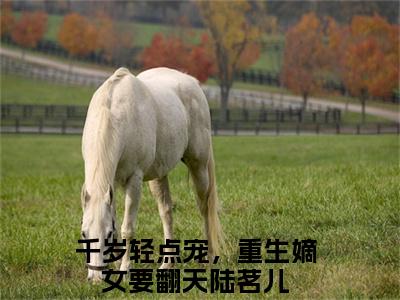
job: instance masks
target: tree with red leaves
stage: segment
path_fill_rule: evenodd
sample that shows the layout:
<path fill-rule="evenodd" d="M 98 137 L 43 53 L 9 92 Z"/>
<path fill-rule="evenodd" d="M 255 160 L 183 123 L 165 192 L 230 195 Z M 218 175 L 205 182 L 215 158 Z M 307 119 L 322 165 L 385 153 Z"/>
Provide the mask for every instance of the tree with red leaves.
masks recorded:
<path fill-rule="evenodd" d="M 12 1 L 2 1 L 0 5 L 1 12 L 0 23 L 1 21 L 0 28 L 0 35 L 1 37 L 8 36 L 11 34 L 12 29 L 15 22 L 14 16 L 12 15 L 11 2 Z"/>
<path fill-rule="evenodd" d="M 337 61 L 340 67 L 335 69 L 351 94 L 360 99 L 362 108 L 362 122 L 365 122 L 365 108 L 368 97 L 376 97 L 384 99 L 389 99 L 398 86 L 399 70 L 399 26 L 390 24 L 380 16 L 376 15 L 372 17 L 364 16 L 355 16 L 350 25 L 342 27 L 334 26 L 330 33 L 330 47 L 331 51 L 337 53 Z"/>
<path fill-rule="evenodd" d="M 310 13 L 303 16 L 299 22 L 287 32 L 286 36 L 284 56 L 283 66 L 281 78 L 285 86 L 291 90 L 302 95 L 303 99 L 303 109 L 306 109 L 307 101 L 309 96 L 321 89 L 322 84 L 321 75 L 322 70 L 326 67 L 326 52 L 324 44 L 324 33 L 322 23 L 314 13 Z"/>
<path fill-rule="evenodd" d="M 132 48 L 132 33 L 127 31 L 122 28 L 118 28 L 109 15 L 104 12 L 100 11 L 96 13 L 95 23 L 97 30 L 97 43 L 96 47 L 100 52 L 107 62 L 116 61 L 124 55 L 124 50 Z"/>
<path fill-rule="evenodd" d="M 25 48 L 35 48 L 44 35 L 47 25 L 47 14 L 43 12 L 24 12 L 16 23 L 13 27 L 11 34 L 12 40 L 17 44 Z M 21 55 L 24 56 L 24 50 Z"/>
<path fill-rule="evenodd" d="M 184 43 L 182 39 L 174 36 L 165 37 L 162 33 L 158 33 L 153 36 L 151 45 L 145 48 L 141 55 L 141 60 L 143 64 L 144 68 L 162 67 L 168 67 L 180 70 L 189 74 L 197 78 L 201 82 L 205 82 L 214 71 L 214 64 L 212 56 L 207 49 L 208 37 L 205 35 L 202 36 L 201 41 L 199 45 L 193 45 Z"/>

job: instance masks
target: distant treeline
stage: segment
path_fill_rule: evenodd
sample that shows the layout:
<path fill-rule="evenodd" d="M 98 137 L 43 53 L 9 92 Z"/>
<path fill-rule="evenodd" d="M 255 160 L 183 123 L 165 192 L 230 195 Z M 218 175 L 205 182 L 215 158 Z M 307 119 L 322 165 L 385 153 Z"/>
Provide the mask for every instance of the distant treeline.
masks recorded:
<path fill-rule="evenodd" d="M 123 1 L 119 0 L 107 1 L 102 1 L 92 0 L 82 1 L 62 0 L 58 1 L 38 0 L 34 1 L 28 0 L 13 1 L 12 5 L 14 10 L 43 10 L 50 14 L 59 14 L 63 15 L 74 11 L 86 15 L 94 14 L 96 12 L 93 7 L 106 11 L 114 18 L 129 20 L 171 24 L 177 22 L 184 15 L 194 27 L 202 27 L 202 21 L 197 7 L 194 1 Z M 318 17 L 330 16 L 340 23 L 348 23 L 354 15 L 373 15 L 376 13 L 384 17 L 391 23 L 399 23 L 399 3 L 396 1 L 322 1 L 310 0 L 308 1 L 266 1 L 264 6 L 266 14 L 277 18 L 279 27 L 284 30 L 298 22 L 302 15 L 313 10 Z"/>

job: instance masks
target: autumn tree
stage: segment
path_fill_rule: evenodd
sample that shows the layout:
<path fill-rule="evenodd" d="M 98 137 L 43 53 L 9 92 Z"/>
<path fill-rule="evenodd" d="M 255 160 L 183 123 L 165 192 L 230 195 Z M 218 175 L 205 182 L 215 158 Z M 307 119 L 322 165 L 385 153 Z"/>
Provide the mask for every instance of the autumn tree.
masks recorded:
<path fill-rule="evenodd" d="M 303 16 L 297 24 L 288 30 L 285 39 L 285 45 L 284 58 L 281 76 L 282 81 L 286 87 L 296 93 L 302 95 L 303 99 L 303 109 L 306 109 L 308 97 L 320 89 L 322 85 L 322 73 L 326 65 L 327 57 L 324 42 L 324 30 L 322 23 L 314 13 L 310 13 Z"/>
<path fill-rule="evenodd" d="M 221 99 L 221 108 L 220 121 L 224 124 L 227 120 L 227 110 L 230 90 L 234 80 L 234 76 L 238 69 L 246 67 L 239 63 L 242 54 L 248 45 L 254 43 L 259 39 L 260 33 L 259 27 L 255 24 L 251 23 L 251 20 L 257 20 L 251 15 L 255 12 L 250 3 L 244 0 L 236 1 L 198 1 L 197 3 L 205 25 L 211 33 L 212 42 L 215 55 L 217 70 L 217 81 L 220 87 Z"/>
<path fill-rule="evenodd" d="M 63 48 L 65 48 L 71 56 L 83 56 L 87 55 L 95 50 L 97 46 L 97 41 L 98 33 L 95 25 L 90 22 L 87 18 L 76 13 L 72 13 L 65 16 L 62 24 L 58 34 L 58 39 Z"/>
<path fill-rule="evenodd" d="M 365 122 L 365 108 L 368 97 L 386 98 L 390 98 L 395 90 L 398 86 L 399 74 L 399 26 L 389 24 L 385 19 L 375 14 L 373 17 L 361 16 L 355 16 L 350 25 L 341 27 L 336 25 L 330 31 L 330 35 L 329 44 L 331 52 L 336 53 L 337 61 L 339 66 L 332 69 L 336 71 L 350 93 L 360 99 L 362 110 L 362 122 Z"/>
<path fill-rule="evenodd" d="M 180 38 L 176 36 L 172 36 L 166 37 L 160 33 L 153 35 L 152 44 L 146 47 L 141 55 L 141 60 L 144 68 L 162 67 L 161 66 L 177 69 L 186 72 L 195 77 L 201 82 L 205 82 L 214 71 L 214 63 L 212 55 L 208 51 L 207 46 L 209 42 L 207 35 L 202 35 L 200 44 L 194 45 L 185 42 Z"/>
<path fill-rule="evenodd" d="M 40 40 L 41 40 L 46 30 L 47 26 L 47 14 L 43 12 L 24 12 L 19 19 L 12 28 L 11 37 L 14 42 L 24 48 L 35 48 Z M 22 52 L 22 56 L 24 56 L 24 49 Z"/>
<path fill-rule="evenodd" d="M 0 23 L 0 35 L 3 39 L 4 36 L 9 36 L 11 33 L 13 26 L 15 22 L 14 17 L 12 13 L 11 1 L 2 1 L 0 5 L 1 12 Z"/>
<path fill-rule="evenodd" d="M 122 28 L 118 28 L 109 15 L 104 12 L 98 12 L 95 19 L 95 23 L 97 30 L 97 43 L 96 47 L 101 53 L 104 58 L 109 62 L 117 60 L 124 56 L 124 51 L 132 47 L 132 32 L 127 32 Z"/>

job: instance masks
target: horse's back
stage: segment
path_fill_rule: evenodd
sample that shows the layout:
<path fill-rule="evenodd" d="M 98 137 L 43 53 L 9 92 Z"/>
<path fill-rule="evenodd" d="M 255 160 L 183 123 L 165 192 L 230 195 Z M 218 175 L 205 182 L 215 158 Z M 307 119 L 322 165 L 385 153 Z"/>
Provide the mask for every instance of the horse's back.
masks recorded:
<path fill-rule="evenodd" d="M 211 130 L 211 123 L 208 102 L 199 84 L 198 80 L 187 74 L 171 69 L 162 67 L 148 70 L 141 73 L 136 77 L 139 79 L 157 95 L 155 97 L 158 101 L 158 105 L 163 105 L 165 91 L 172 91 L 176 96 L 174 99 L 182 104 L 184 108 L 187 120 L 187 131 L 188 139 L 186 149 L 183 155 L 189 159 L 207 160 L 209 153 Z"/>
<path fill-rule="evenodd" d="M 164 177 L 183 157 L 195 157 L 207 159 L 210 142 L 210 119 L 207 101 L 197 80 L 192 77 L 181 72 L 166 68 L 156 68 L 143 72 L 136 77 L 125 69 L 119 69 L 97 90 L 91 101 L 85 126 L 83 141 L 86 175 L 92 174 L 101 158 L 108 157 L 107 165 L 117 166 L 116 175 L 118 181 L 124 180 L 137 171 L 142 172 L 145 180 Z M 99 150 L 102 154 L 97 156 Z"/>
<path fill-rule="evenodd" d="M 197 79 L 189 75 L 176 70 L 163 67 L 146 70 L 136 77 L 143 82 L 152 90 L 157 94 L 161 94 L 165 92 L 165 90 L 171 90 L 176 94 L 188 113 L 190 118 L 201 118 L 205 125 L 209 125 L 209 110 L 207 101 Z M 161 102 L 163 97 L 157 97 L 157 99 L 161 99 Z"/>

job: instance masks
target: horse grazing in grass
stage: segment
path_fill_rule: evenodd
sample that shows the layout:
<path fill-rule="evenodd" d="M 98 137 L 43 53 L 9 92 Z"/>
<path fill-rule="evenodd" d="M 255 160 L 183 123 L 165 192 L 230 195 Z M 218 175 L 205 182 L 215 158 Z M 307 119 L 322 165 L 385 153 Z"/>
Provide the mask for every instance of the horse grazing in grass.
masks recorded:
<path fill-rule="evenodd" d="M 134 239 L 135 227 L 141 195 L 142 181 L 148 181 L 152 195 L 156 198 L 160 217 L 162 221 L 165 240 L 173 238 L 172 223 L 172 206 L 167 174 L 182 160 L 188 168 L 197 193 L 197 203 L 204 221 L 210 256 L 218 254 L 222 233 L 217 211 L 218 204 L 211 137 L 211 126 L 208 103 L 205 96 L 196 79 L 190 76 L 169 68 L 156 68 L 145 71 L 135 77 L 126 68 L 120 68 L 98 88 L 91 99 L 83 132 L 82 147 L 85 169 L 85 177 L 81 197 L 83 213 L 82 226 L 82 237 L 86 239 L 99 239 L 99 243 L 93 243 L 90 247 L 100 249 L 100 253 L 91 253 L 91 264 L 87 264 L 89 281 L 100 281 L 103 277 L 101 271 L 107 267 L 103 262 L 106 239 L 111 240 L 117 237 L 115 200 L 113 196 L 114 184 L 122 186 L 125 192 L 125 208 L 121 231 L 121 238 L 126 239 L 127 251 L 121 260 L 120 271 L 127 271 L 129 267 L 130 240 Z M 173 265 L 165 259 L 160 268 L 169 268 Z"/>

